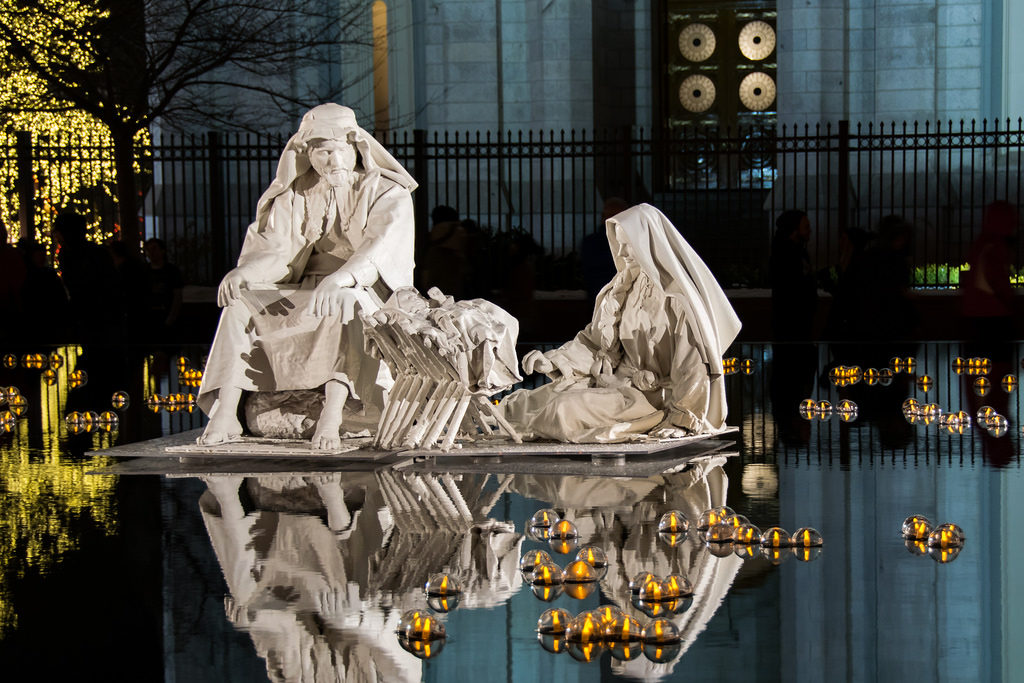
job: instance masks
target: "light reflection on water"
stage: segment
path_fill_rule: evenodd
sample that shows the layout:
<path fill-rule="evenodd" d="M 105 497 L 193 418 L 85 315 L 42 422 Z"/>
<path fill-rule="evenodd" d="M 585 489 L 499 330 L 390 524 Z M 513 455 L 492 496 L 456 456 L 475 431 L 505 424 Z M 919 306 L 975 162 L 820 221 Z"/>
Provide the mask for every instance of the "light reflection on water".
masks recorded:
<path fill-rule="evenodd" d="M 103 565 L 102 537 L 132 543 L 124 524 L 142 525 L 141 501 L 157 501 L 162 510 L 144 528 L 163 541 L 131 551 L 160 566 L 143 592 L 110 590 L 103 600 L 115 612 L 119 601 L 153 600 L 163 615 L 155 625 L 116 623 L 112 637 L 127 649 L 144 642 L 154 646 L 156 666 L 179 680 L 298 680 L 303 663 L 338 667 L 343 680 L 373 668 L 387 680 L 457 680 L 461 677 L 554 680 L 606 677 L 714 680 L 818 680 L 823 673 L 845 680 L 1004 680 L 1022 663 L 1012 644 L 1024 634 L 1024 600 L 1011 577 L 1024 552 L 1014 543 L 1024 499 L 1019 463 L 1020 395 L 996 389 L 986 398 L 1010 420 L 1009 434 L 996 440 L 979 428 L 956 438 L 905 422 L 898 406 L 909 395 L 973 413 L 978 404 L 966 377 L 952 372 L 951 358 L 966 354 L 956 345 L 914 345 L 918 372 L 936 380 L 926 395 L 909 376 L 887 387 L 856 385 L 840 390 L 829 384 L 825 367 L 838 358 L 822 345 L 789 352 L 758 345 L 737 346 L 730 354 L 755 360 L 755 371 L 727 376 L 731 424 L 739 425 L 739 455 L 720 463 L 716 495 L 760 526 L 815 526 L 826 539 L 821 557 L 810 563 L 713 557 L 695 541 L 673 549 L 659 545 L 651 526 L 662 511 L 686 504 L 678 474 L 647 480 L 464 476 L 456 484 L 473 516 L 470 524 L 421 501 L 434 486 L 416 475 L 345 473 L 343 509 L 329 506 L 317 488 L 330 482 L 279 476 L 276 481 L 234 480 L 237 502 L 206 489 L 216 478 L 165 479 L 154 489 L 151 477 L 84 476 L 100 462 L 86 451 L 199 426 L 198 414 L 147 412 L 143 396 L 178 391 L 174 354 L 136 356 L 111 380 L 93 366 L 83 389 L 60 389 L 79 360 L 71 348 L 56 387 L 41 382 L 17 431 L 0 439 L 0 563 L 0 652 L 16 657 L 6 644 L 41 636 L 24 594 L 27 575 L 45 592 L 70 559 Z M 684 574 L 702 588 L 703 599 L 678 616 L 687 640 L 679 659 L 665 666 L 642 659 L 620 664 L 606 653 L 594 664 L 543 651 L 533 630 L 539 613 L 555 604 L 576 613 L 606 603 L 633 610 L 622 584 L 640 568 Z M 541 602 L 514 569 L 522 551 L 546 546 L 522 537 L 524 521 L 538 508 L 551 506 L 574 518 L 588 542 L 602 544 L 615 568 L 590 597 Z M 431 571 L 465 571 L 466 599 L 444 618 L 450 638 L 438 657 L 422 663 L 401 649 L 392 631 L 403 609 L 425 604 L 419 587 Z M 898 532 L 903 517 L 916 513 L 964 527 L 968 543 L 955 561 L 945 566 L 907 551 Z M 99 432 L 68 438 L 62 416 L 71 409 L 102 410 L 113 388 L 131 392 L 133 406 L 116 435 Z M 802 420 L 795 409 L 800 399 L 855 399 L 862 409 L 856 422 Z M 60 597 L 69 610 L 86 601 L 73 591 Z M 22 369 L 0 381 L 5 386 L 30 377 Z M 868 362 L 883 364 L 895 353 L 879 350 Z M 713 500 L 706 476 L 700 489 L 706 497 L 694 510 Z M 1019 373 L 1019 348 L 1007 364 Z"/>

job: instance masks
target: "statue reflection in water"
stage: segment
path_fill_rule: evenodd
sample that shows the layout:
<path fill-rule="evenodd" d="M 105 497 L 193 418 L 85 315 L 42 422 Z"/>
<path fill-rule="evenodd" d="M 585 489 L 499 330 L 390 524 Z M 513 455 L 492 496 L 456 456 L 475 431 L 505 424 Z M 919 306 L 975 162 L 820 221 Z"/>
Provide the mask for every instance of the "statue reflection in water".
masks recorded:
<path fill-rule="evenodd" d="M 702 460 L 681 472 L 643 479 L 493 475 L 442 475 L 384 471 L 346 474 L 343 487 L 339 475 L 278 474 L 253 477 L 210 475 L 205 478 L 208 488 L 200 500 L 201 512 L 229 590 L 224 606 L 231 624 L 249 634 L 273 681 L 367 680 L 420 681 L 422 663 L 402 647 L 394 633 L 405 610 L 426 608 L 423 586 L 431 574 L 446 570 L 463 585 L 459 610 L 501 606 L 522 590 L 528 590 L 517 569 L 524 539 L 511 524 L 488 516 L 501 497 L 514 493 L 560 506 L 576 522 L 583 540 L 606 549 L 610 569 L 599 586 L 606 598 L 644 623 L 648 618 L 632 606 L 628 578 L 641 571 L 684 575 L 695 585 L 693 604 L 683 613 L 669 616 L 679 628 L 684 652 L 704 629 L 728 591 L 743 560 L 736 556 L 716 558 L 692 536 L 672 548 L 658 539 L 654 521 L 667 509 L 680 509 L 694 520 L 708 507 L 725 503 L 727 479 L 722 469 L 724 456 Z M 612 661 L 613 670 L 627 676 L 665 675 L 675 663 L 656 664 L 643 658 L 627 662 Z M 443 656 L 478 660 L 479 653 L 457 653 L 448 648 Z M 537 600 L 537 615 L 548 606 Z M 538 647 L 536 657 L 550 656 Z"/>

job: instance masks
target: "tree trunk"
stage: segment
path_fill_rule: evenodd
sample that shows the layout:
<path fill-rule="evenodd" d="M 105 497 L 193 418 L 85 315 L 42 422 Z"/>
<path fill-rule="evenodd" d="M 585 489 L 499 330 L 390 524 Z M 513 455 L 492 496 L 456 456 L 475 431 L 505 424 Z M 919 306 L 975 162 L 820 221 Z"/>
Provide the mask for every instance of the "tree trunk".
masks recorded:
<path fill-rule="evenodd" d="M 135 173 L 135 164 L 134 143 L 135 131 L 131 130 L 111 128 L 111 132 L 114 144 L 114 155 L 116 178 L 116 195 L 118 206 L 119 239 L 127 243 L 132 250 L 140 251 L 141 232 L 139 228 L 137 183 Z"/>

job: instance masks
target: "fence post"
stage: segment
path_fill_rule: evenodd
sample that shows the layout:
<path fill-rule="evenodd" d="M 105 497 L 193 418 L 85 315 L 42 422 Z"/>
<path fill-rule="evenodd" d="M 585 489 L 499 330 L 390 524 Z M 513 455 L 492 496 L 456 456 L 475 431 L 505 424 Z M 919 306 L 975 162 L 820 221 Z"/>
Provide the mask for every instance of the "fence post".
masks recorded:
<path fill-rule="evenodd" d="M 16 136 L 17 182 L 17 192 L 19 204 L 19 238 L 34 239 L 35 221 L 35 213 L 34 206 L 35 194 L 34 179 L 32 167 L 33 156 L 32 151 L 32 133 L 27 131 L 17 131 Z"/>
<path fill-rule="evenodd" d="M 428 190 L 430 180 L 426 149 L 427 139 L 427 131 L 420 129 L 413 130 L 414 142 L 413 156 L 414 176 L 418 185 L 418 190 L 414 195 L 414 211 L 417 236 L 421 233 L 425 234 L 430 228 L 429 218 L 430 206 Z"/>
<path fill-rule="evenodd" d="M 849 216 L 849 204 L 850 166 L 849 162 L 850 152 L 850 120 L 839 120 L 839 158 L 838 181 L 839 188 L 838 207 L 838 227 L 841 235 L 848 229 Z"/>
<path fill-rule="evenodd" d="M 218 132 L 211 131 L 206 134 L 207 141 L 208 163 L 207 175 L 209 183 L 209 227 L 211 236 L 213 276 L 217 278 L 232 267 L 227 260 L 226 245 L 225 192 L 222 170 L 222 160 L 223 156 L 221 138 Z"/>

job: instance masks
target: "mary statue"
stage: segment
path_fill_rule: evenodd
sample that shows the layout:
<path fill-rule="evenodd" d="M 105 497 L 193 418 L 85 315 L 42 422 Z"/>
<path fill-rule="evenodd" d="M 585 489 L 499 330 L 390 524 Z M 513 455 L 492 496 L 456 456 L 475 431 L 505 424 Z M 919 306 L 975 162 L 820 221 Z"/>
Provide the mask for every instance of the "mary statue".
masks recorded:
<path fill-rule="evenodd" d="M 397 288 L 412 286 L 414 243 L 413 205 L 410 194 L 417 183 L 373 137 L 358 126 L 351 108 L 326 103 L 308 111 L 282 153 L 275 178 L 258 202 L 256 219 L 247 230 L 237 267 L 224 276 L 218 291 L 218 304 L 224 308 L 205 371 L 197 403 L 211 417 L 200 443 L 213 444 L 235 439 L 243 432 L 237 413 L 242 393 L 324 388 L 326 399 L 311 443 L 315 449 L 338 448 L 343 408 L 348 400 L 377 401 L 392 380 L 385 367 L 365 354 L 359 311 L 374 312 Z"/>
<path fill-rule="evenodd" d="M 534 390 L 519 390 L 502 401 L 505 417 L 525 436 L 578 443 L 621 442 L 647 432 L 660 438 L 719 431 L 725 426 L 726 410 L 722 356 L 739 331 L 740 321 L 708 268 L 660 210 L 643 203 L 606 220 L 606 230 L 618 274 L 598 293 L 592 320 L 572 341 L 546 353 L 532 351 L 522 359 L 525 373 L 537 371 L 548 375 L 553 381 Z"/>

